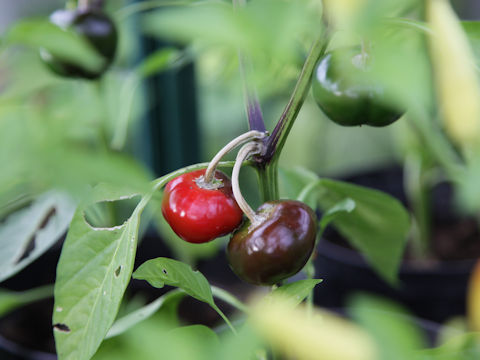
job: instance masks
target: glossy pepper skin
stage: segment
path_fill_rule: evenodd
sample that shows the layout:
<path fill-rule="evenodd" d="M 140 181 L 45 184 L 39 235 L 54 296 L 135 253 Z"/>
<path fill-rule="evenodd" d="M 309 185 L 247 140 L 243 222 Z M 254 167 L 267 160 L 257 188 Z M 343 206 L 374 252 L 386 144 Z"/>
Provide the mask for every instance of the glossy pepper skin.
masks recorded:
<path fill-rule="evenodd" d="M 214 179 L 222 181 L 222 186 L 217 189 L 207 189 L 199 186 L 196 181 L 205 174 L 205 170 L 199 170 L 181 175 L 171 181 L 166 185 L 162 202 L 162 211 L 163 215 L 175 233 L 184 240 L 191 243 L 204 243 L 231 232 L 241 224 L 243 213 L 234 199 L 230 180 L 227 175 L 217 170 Z"/>
<path fill-rule="evenodd" d="M 312 85 L 313 97 L 320 108 L 329 119 L 342 126 L 350 126 L 367 125 L 377 127 L 387 126 L 400 118 L 402 113 L 385 104 L 385 90 L 382 85 L 374 82 L 368 83 L 354 84 L 348 75 L 368 76 L 370 66 L 368 58 L 355 48 L 344 49 L 335 50 L 323 56 L 317 64 L 313 77 Z"/>
<path fill-rule="evenodd" d="M 115 56 L 118 39 L 116 27 L 110 17 L 99 9 L 87 9 L 63 10 L 58 10 L 51 14 L 49 21 L 63 29 L 71 29 L 77 34 L 83 37 L 104 59 L 104 63 L 102 67 L 96 71 L 92 71 L 70 62 L 54 56 L 45 50 L 41 50 L 41 57 L 51 70 L 60 76 L 77 78 L 94 79 L 98 78 L 105 72 L 112 62 Z"/>
<path fill-rule="evenodd" d="M 272 285 L 292 276 L 302 269 L 311 255 L 315 246 L 316 230 L 317 226 L 315 214 L 312 209 L 302 202 L 291 200 L 279 200 L 264 203 L 257 211 L 258 215 L 265 216 L 264 220 L 256 226 L 252 226 L 250 221 L 246 221 L 232 236 L 227 248 L 227 256 L 230 266 L 237 276 L 246 282 L 258 285 Z"/>

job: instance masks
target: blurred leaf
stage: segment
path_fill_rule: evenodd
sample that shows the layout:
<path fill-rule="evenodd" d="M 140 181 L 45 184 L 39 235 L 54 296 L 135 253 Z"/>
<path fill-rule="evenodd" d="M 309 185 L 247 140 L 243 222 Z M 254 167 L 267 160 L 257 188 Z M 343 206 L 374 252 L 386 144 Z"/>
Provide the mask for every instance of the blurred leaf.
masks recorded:
<path fill-rule="evenodd" d="M 138 323 L 147 319 L 160 309 L 162 307 L 172 301 L 177 302 L 182 299 L 185 294 L 179 291 L 171 291 L 163 295 L 154 301 L 116 320 L 106 335 L 106 339 L 114 337 L 119 335 L 123 333 L 138 324 Z"/>
<path fill-rule="evenodd" d="M 238 51 L 251 56 L 257 70 L 251 80 L 264 85 L 269 81 L 270 89 L 281 80 L 278 73 L 285 75 L 285 69 L 292 65 L 299 67 L 299 63 L 303 62 L 304 51 L 299 44 L 299 39 L 314 39 L 322 32 L 321 7 L 309 0 L 305 0 L 293 2 L 282 0 L 260 0 L 247 3 L 245 7 L 240 7 L 234 10 L 231 4 L 223 2 L 200 2 L 193 5 L 175 8 L 165 9 L 145 15 L 144 28 L 147 33 L 166 39 L 189 43 L 193 42 L 203 49 L 210 49 L 223 50 L 222 62 L 224 67 L 226 59 L 230 60 L 236 57 Z M 277 77 L 273 76 L 278 70 Z"/>
<path fill-rule="evenodd" d="M 5 38 L 6 45 L 19 44 L 30 46 L 37 49 L 42 48 L 46 50 L 54 56 L 84 67 L 93 71 L 99 69 L 103 66 L 104 60 L 83 38 L 72 31 L 64 30 L 45 19 L 25 19 L 17 22 L 8 31 Z"/>
<path fill-rule="evenodd" d="M 217 353 L 210 359 L 221 360 L 227 359 L 230 360 L 243 360 L 266 359 L 266 357 L 259 356 L 259 350 L 265 347 L 262 343 L 261 339 L 253 328 L 248 323 L 243 325 L 237 335 L 227 333 L 221 337 L 221 344 Z"/>
<path fill-rule="evenodd" d="M 208 355 L 214 353 L 219 347 L 220 343 L 217 334 L 211 329 L 203 325 L 191 325 L 174 329 L 169 332 L 167 338 L 174 338 L 179 344 L 187 344 L 186 348 L 188 349 L 189 357 L 184 357 L 187 359 L 202 359 L 200 358 L 211 359 Z"/>
<path fill-rule="evenodd" d="M 193 360 L 216 360 L 215 354 L 219 347 L 219 341 L 217 336 L 212 330 L 205 326 L 201 325 L 194 325 L 175 328 L 171 330 L 170 325 L 155 317 L 153 317 L 137 325 L 134 330 L 126 332 L 119 337 L 107 340 L 92 359 L 99 360 L 130 360 L 135 358 L 142 359 L 158 359 Z"/>
<path fill-rule="evenodd" d="M 465 33 L 469 41 L 470 45 L 475 57 L 475 61 L 477 65 L 477 71 L 480 67 L 480 21 L 462 21 L 461 24 Z"/>
<path fill-rule="evenodd" d="M 13 291 L 0 289 L 0 317 L 13 310 L 21 306 L 37 301 L 53 297 L 53 285 L 48 285 L 34 288 L 24 291 Z"/>
<path fill-rule="evenodd" d="M 314 173 L 304 168 L 296 167 L 298 168 L 293 168 L 279 167 L 278 171 L 279 177 L 279 181 L 280 197 L 287 199 L 297 199 L 304 188 L 313 181 L 318 180 L 318 176 Z"/>
<path fill-rule="evenodd" d="M 364 255 L 379 275 L 391 284 L 395 284 L 397 280 L 397 272 L 403 253 L 410 227 L 409 214 L 398 200 L 384 193 L 344 182 L 325 179 L 320 179 L 315 186 L 319 206 L 326 211 L 347 198 L 354 200 L 355 208 L 350 212 L 338 212 L 332 223 L 342 235 L 346 237 L 352 245 Z"/>
<path fill-rule="evenodd" d="M 332 207 L 327 210 L 322 216 L 320 223 L 320 233 L 321 235 L 326 228 L 335 218 L 343 213 L 351 213 L 355 208 L 356 204 L 352 199 L 348 198 L 339 202 Z"/>
<path fill-rule="evenodd" d="M 324 280 L 318 279 L 305 279 L 290 283 L 286 284 L 279 287 L 272 291 L 267 297 L 271 297 L 282 296 L 285 300 L 290 302 L 293 307 L 298 305 L 308 296 L 315 286 Z"/>
<path fill-rule="evenodd" d="M 120 303 L 131 275 L 135 256 L 140 216 L 150 196 L 143 197 L 131 216 L 123 225 L 110 228 L 93 228 L 86 222 L 84 212 L 88 206 L 101 201 L 112 201 L 132 197 L 138 195 L 127 188 L 100 185 L 95 188 L 90 195 L 78 208 L 71 223 L 58 265 L 55 287 L 55 302 L 53 318 L 55 340 L 59 359 L 88 360 L 95 353 L 111 326 L 119 309 Z"/>
<path fill-rule="evenodd" d="M 436 348 L 419 351 L 414 358 L 412 357 L 413 360 L 471 360 L 480 358 L 480 333 L 469 333 L 461 335 Z"/>
<path fill-rule="evenodd" d="M 369 331 L 379 347 L 380 353 L 379 358 L 383 360 L 399 360 L 410 359 L 414 351 L 424 348 L 426 345 L 423 335 L 412 317 L 402 308 L 398 305 L 386 300 L 365 295 L 356 295 L 349 303 L 349 311 L 355 321 Z"/>
<path fill-rule="evenodd" d="M 82 139 L 74 139 L 70 132 L 71 130 L 77 137 L 79 128 L 83 130 L 92 129 L 92 125 L 85 122 L 81 125 L 73 121 L 65 121 L 64 117 L 44 116 L 41 110 L 35 108 L 13 107 L 15 108 L 0 107 L 0 115 L 2 119 L 0 123 L 0 161 L 3 165 L 3 170 L 0 174 L 0 195 L 8 193 L 14 184 L 25 184 L 36 190 L 44 191 L 49 188 L 55 188 L 67 191 L 75 197 L 84 197 L 86 187 L 102 182 L 109 182 L 120 186 L 127 185 L 135 187 L 140 191 L 145 191 L 148 187 L 148 174 L 140 164 L 126 155 L 103 150 Z"/>
<path fill-rule="evenodd" d="M 292 308 L 290 301 L 285 299 L 281 296 L 277 295 L 265 301 L 261 301 L 253 306 L 249 321 L 258 332 L 275 350 L 280 351 L 288 357 L 300 360 L 373 360 L 378 359 L 376 345 L 371 337 L 362 329 L 348 321 L 325 311 L 316 310 L 310 317 L 306 310 L 301 308 Z"/>
<path fill-rule="evenodd" d="M 480 145 L 480 88 L 477 74 L 474 67 L 474 57 L 465 33 L 448 0 L 429 0 L 426 4 L 426 14 L 427 20 L 434 33 L 429 37 L 438 101 L 441 106 L 443 122 L 448 135 L 458 144 L 462 146 Z"/>
<path fill-rule="evenodd" d="M 175 48 L 166 48 L 157 51 L 153 53 L 144 59 L 141 64 L 137 67 L 135 71 L 139 77 L 145 78 L 155 74 L 165 69 L 171 65 L 177 60 L 178 60 L 182 52 Z"/>
<path fill-rule="evenodd" d="M 37 197 L 32 204 L 8 216 L 6 220 L 0 224 L 0 247 L 2 250 L 0 253 L 0 282 L 15 274 L 34 261 L 45 252 L 64 235 L 67 230 L 73 215 L 75 208 L 73 201 L 65 194 L 54 191 L 50 191 Z"/>
<path fill-rule="evenodd" d="M 193 271 L 191 267 L 181 262 L 167 258 L 158 258 L 145 261 L 133 274 L 133 278 L 148 281 L 153 287 L 161 288 L 165 285 L 169 285 L 178 287 L 182 289 L 189 295 L 214 307 L 214 302 L 210 286 L 206 278 L 199 271 Z"/>

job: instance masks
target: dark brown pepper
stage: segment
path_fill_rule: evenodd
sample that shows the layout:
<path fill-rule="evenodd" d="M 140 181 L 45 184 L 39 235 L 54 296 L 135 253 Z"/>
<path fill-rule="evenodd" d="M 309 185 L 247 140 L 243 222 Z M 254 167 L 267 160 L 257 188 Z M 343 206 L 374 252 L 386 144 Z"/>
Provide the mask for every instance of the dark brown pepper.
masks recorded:
<path fill-rule="evenodd" d="M 316 229 L 316 218 L 312 209 L 302 202 L 291 200 L 281 200 L 264 203 L 257 211 L 257 215 L 266 217 L 260 224 L 252 227 L 250 221 L 246 221 L 232 236 L 227 249 L 227 255 L 230 266 L 239 278 L 247 282 L 258 285 L 271 285 L 292 276 L 302 269 L 311 255 L 315 245 Z"/>

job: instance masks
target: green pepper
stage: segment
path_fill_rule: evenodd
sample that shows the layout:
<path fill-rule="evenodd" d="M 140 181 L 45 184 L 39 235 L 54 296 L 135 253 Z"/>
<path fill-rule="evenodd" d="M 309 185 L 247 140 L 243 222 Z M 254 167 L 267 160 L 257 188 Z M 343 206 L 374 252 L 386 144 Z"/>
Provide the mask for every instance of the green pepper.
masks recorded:
<path fill-rule="evenodd" d="M 365 81 L 371 69 L 372 63 L 368 55 L 354 48 L 348 48 L 334 51 L 327 53 L 318 61 L 314 74 L 312 85 L 313 96 L 319 107 L 328 118 L 339 125 L 346 126 L 368 125 L 378 127 L 389 125 L 399 119 L 403 113 L 386 103 L 385 89 L 383 85 L 373 81 Z M 363 81 L 358 81 L 361 77 Z"/>

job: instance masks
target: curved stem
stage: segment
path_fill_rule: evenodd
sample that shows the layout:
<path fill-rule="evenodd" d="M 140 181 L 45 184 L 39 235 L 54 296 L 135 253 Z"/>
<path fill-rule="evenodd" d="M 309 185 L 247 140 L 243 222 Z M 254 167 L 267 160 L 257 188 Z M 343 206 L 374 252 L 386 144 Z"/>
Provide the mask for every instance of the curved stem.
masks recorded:
<path fill-rule="evenodd" d="M 252 130 L 241 135 L 232 140 L 220 150 L 210 162 L 208 166 L 204 175 L 204 183 L 211 183 L 214 179 L 214 174 L 217 166 L 221 159 L 229 152 L 238 146 L 244 143 L 253 139 L 262 139 L 267 136 L 267 133 L 254 130 Z"/>
<path fill-rule="evenodd" d="M 235 199 L 241 209 L 250 220 L 251 224 L 255 224 L 259 220 L 258 217 L 251 207 L 248 204 L 241 193 L 239 182 L 239 174 L 243 161 L 253 154 L 257 154 L 261 153 L 263 146 L 260 142 L 251 142 L 244 145 L 239 151 L 236 158 L 235 164 L 233 168 L 232 175 L 232 188 Z"/>

